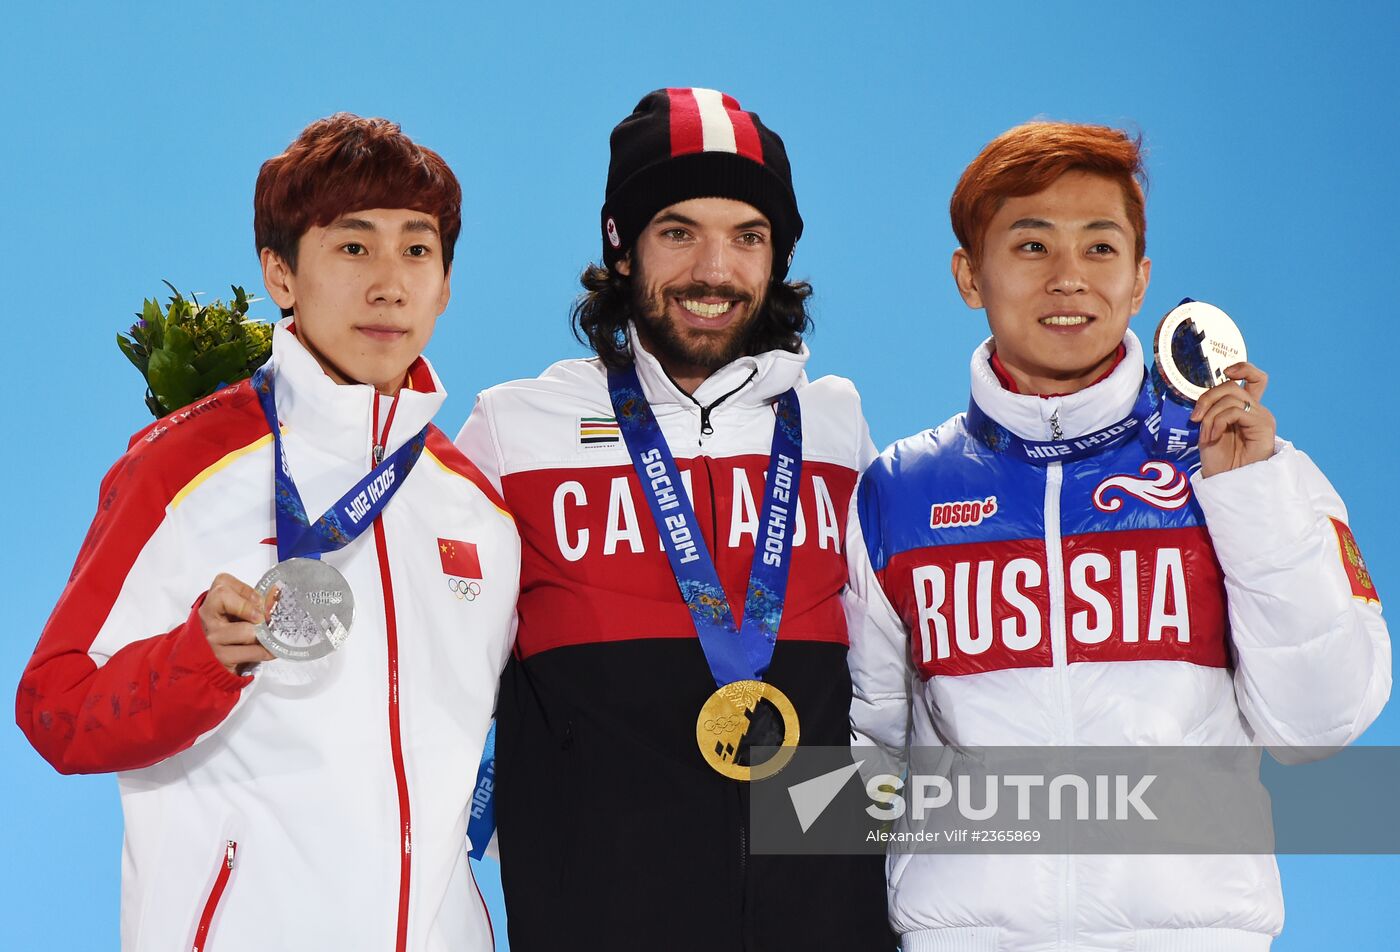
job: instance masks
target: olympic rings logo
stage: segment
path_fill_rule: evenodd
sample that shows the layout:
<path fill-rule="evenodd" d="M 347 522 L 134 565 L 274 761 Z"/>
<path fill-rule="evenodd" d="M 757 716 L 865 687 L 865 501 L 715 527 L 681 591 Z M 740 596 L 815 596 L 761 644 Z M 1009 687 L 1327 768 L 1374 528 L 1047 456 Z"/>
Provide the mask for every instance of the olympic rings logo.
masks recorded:
<path fill-rule="evenodd" d="M 448 579 L 448 587 L 458 600 L 474 601 L 481 593 L 481 587 L 478 582 L 454 577 Z"/>
<path fill-rule="evenodd" d="M 715 718 L 707 719 L 703 724 L 703 729 L 717 736 L 730 733 L 743 727 L 743 719 L 738 715 L 731 714 Z"/>

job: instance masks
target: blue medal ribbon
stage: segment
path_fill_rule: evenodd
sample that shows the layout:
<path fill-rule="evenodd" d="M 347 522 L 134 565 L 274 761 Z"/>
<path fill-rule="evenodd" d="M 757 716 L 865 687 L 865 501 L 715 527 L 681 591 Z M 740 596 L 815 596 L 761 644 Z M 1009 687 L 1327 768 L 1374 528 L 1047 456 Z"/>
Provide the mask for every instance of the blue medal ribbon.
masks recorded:
<path fill-rule="evenodd" d="M 1190 422 L 1191 407 L 1179 403 L 1168 393 L 1155 367 L 1144 376 L 1139 394 L 1129 415 L 1092 433 L 1069 439 L 1039 441 L 1022 439 L 986 414 L 974 400 L 970 400 L 966 419 L 969 431 L 992 450 L 1037 465 L 1072 462 L 1115 448 L 1135 436 L 1156 456 L 1181 459 L 1197 449 L 1199 426 Z"/>
<path fill-rule="evenodd" d="M 273 436 L 275 449 L 274 480 L 278 560 L 297 557 L 318 558 L 321 554 L 342 549 L 370 527 L 402 484 L 417 461 L 425 445 L 427 426 L 381 463 L 377 465 L 313 523 L 309 519 L 289 467 L 282 441 L 276 407 L 273 375 L 266 365 L 253 374 L 252 383 Z"/>
<path fill-rule="evenodd" d="M 492 719 L 479 763 L 478 773 L 468 814 L 467 836 L 471 845 L 468 854 L 470 858 L 478 860 L 483 858 L 495 830 L 494 790 L 495 784 L 494 756 L 497 728 L 496 721 Z"/>
<path fill-rule="evenodd" d="M 1199 424 L 1191 422 L 1190 416 L 1194 408 L 1194 402 L 1184 402 L 1169 389 L 1162 377 L 1158 364 L 1154 361 L 1149 370 L 1151 384 L 1159 397 L 1161 406 L 1159 444 L 1168 455 L 1182 455 L 1199 444 Z M 1205 357 L 1197 344 L 1194 356 L 1204 365 Z M 1176 307 L 1194 302 L 1190 297 L 1184 297 Z M 1211 379 L 1208 365 L 1203 374 L 1205 380 Z"/>
<path fill-rule="evenodd" d="M 746 595 L 742 628 L 737 624 L 675 463 L 633 368 L 609 372 L 609 390 L 616 417 L 681 594 L 687 606 L 717 686 L 741 680 L 762 679 L 771 660 L 784 607 L 802 461 L 801 411 L 796 392 L 790 389 L 775 404 L 775 424 L 759 532 Z M 471 858 L 481 859 L 494 832 L 494 754 L 496 727 L 493 721 L 479 766 L 468 822 Z"/>
<path fill-rule="evenodd" d="M 1148 369 L 1148 380 L 1158 402 L 1158 409 L 1155 419 L 1156 428 L 1153 433 L 1155 440 L 1153 447 L 1158 454 L 1174 458 L 1181 458 L 1199 447 L 1200 425 L 1189 420 L 1195 404 L 1184 404 L 1175 397 L 1166 386 L 1155 363 Z"/>
<path fill-rule="evenodd" d="M 742 626 L 737 624 L 669 447 L 643 392 L 635 367 L 609 371 L 609 393 L 617 420 L 682 597 L 688 609 L 716 684 L 763 678 L 771 660 L 785 602 L 802 464 L 801 405 L 793 389 L 781 395 L 775 403 L 775 423 L 758 533 L 744 606 Z"/>

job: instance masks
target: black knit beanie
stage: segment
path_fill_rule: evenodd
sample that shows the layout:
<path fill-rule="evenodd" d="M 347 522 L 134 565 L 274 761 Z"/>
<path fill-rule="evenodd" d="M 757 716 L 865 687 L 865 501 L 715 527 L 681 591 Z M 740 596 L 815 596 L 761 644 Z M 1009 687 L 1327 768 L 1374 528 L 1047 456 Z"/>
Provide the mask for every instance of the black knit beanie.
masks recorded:
<path fill-rule="evenodd" d="M 746 202 L 762 212 L 772 225 L 773 280 L 784 280 L 803 229 L 792 185 L 791 171 L 781 137 L 763 125 L 755 113 L 743 111 L 735 99 L 718 91 L 700 88 L 671 88 L 649 92 L 611 134 L 611 154 L 605 202 L 601 212 L 604 263 L 610 268 L 629 251 L 639 233 L 661 209 L 679 202 L 701 197 L 722 197 Z"/>

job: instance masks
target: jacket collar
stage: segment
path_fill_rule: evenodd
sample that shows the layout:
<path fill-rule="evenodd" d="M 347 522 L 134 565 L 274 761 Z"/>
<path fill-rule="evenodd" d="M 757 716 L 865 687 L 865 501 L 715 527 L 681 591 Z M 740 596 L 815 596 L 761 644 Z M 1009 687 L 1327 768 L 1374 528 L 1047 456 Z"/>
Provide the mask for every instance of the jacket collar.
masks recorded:
<path fill-rule="evenodd" d="M 374 387 L 363 384 L 335 384 L 291 330 L 292 318 L 287 318 L 275 325 L 270 366 L 274 374 L 279 419 L 291 432 L 338 457 L 362 463 L 368 459 L 372 445 L 374 422 Z M 410 386 L 403 387 L 385 451 L 390 454 L 429 423 L 447 395 L 430 363 L 420 357 L 410 369 Z M 387 410 L 390 399 L 381 398 L 381 410 Z"/>
<path fill-rule="evenodd" d="M 1130 413 L 1140 391 L 1145 370 L 1140 343 L 1130 329 L 1122 340 L 1126 350 L 1122 360 L 1104 379 L 1076 393 L 1052 397 L 1014 393 L 1005 389 L 997 379 L 990 363 L 992 340 L 988 339 L 975 351 L 971 362 L 972 396 L 977 405 L 991 418 L 1022 439 L 1041 441 L 1057 438 L 1072 439 L 1101 429 L 1121 419 Z M 1059 427 L 1060 434 L 1053 432 L 1052 417 Z"/>
<path fill-rule="evenodd" d="M 804 343 L 798 353 L 774 350 L 751 356 L 742 356 L 715 371 L 690 396 L 679 388 L 666 373 L 657 359 L 640 344 L 634 324 L 629 322 L 627 334 L 637 373 L 647 399 L 653 407 L 670 404 L 707 406 L 727 394 L 734 393 L 725 403 L 729 405 L 761 406 L 771 402 L 784 392 L 806 382 L 805 365 L 811 353 Z"/>

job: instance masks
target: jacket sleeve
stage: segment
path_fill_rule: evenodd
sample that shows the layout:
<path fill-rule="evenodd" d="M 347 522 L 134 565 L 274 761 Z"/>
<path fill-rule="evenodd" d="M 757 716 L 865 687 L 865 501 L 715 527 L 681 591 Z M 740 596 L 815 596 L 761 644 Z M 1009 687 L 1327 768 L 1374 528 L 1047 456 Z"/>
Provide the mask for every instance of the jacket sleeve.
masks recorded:
<path fill-rule="evenodd" d="M 1347 524 L 1346 508 L 1327 479 L 1307 456 L 1281 440 L 1273 458 L 1208 478 L 1193 476 L 1193 485 L 1224 574 L 1236 667 L 1234 679 L 1239 706 L 1257 738 L 1288 758 L 1287 748 L 1342 746 L 1356 739 L 1376 717 L 1390 695 L 1390 645 L 1378 598 Z M 1310 759 L 1306 752 L 1289 759 Z"/>
<path fill-rule="evenodd" d="M 233 675 L 217 661 L 205 637 L 195 607 L 185 608 L 195 593 L 186 591 L 184 603 L 176 600 L 177 567 L 184 563 L 153 461 L 128 453 L 103 480 L 98 508 L 69 579 L 19 683 L 16 705 L 17 723 L 36 750 L 61 773 L 90 773 L 146 767 L 186 749 L 222 722 L 252 678 Z"/>
<path fill-rule="evenodd" d="M 483 393 L 478 395 L 473 410 L 453 442 L 456 446 L 494 486 L 498 494 L 504 497 L 502 478 L 504 468 L 487 395 Z M 500 861 L 499 841 L 494 816 L 495 810 L 493 801 L 490 819 L 483 830 L 489 838 L 485 847 L 478 855 Z M 518 610 L 511 613 L 509 645 L 514 646 L 519 620 Z M 494 738 L 492 742 L 491 768 L 494 772 Z M 503 669 L 508 660 L 509 651 L 498 667 Z M 496 692 L 499 701 L 499 669 Z M 494 735 L 495 723 L 494 715 L 491 729 Z M 497 795 L 493 791 L 492 800 Z"/>
<path fill-rule="evenodd" d="M 853 746 L 876 744 L 895 759 L 901 759 L 907 745 L 912 671 L 908 658 L 908 632 L 884 592 L 872 563 L 870 540 L 879 538 L 878 498 L 868 470 L 854 491 L 848 521 L 847 552 L 849 583 L 843 595 L 850 642 L 849 661 L 853 692 L 850 716 Z"/>
<path fill-rule="evenodd" d="M 478 395 L 474 408 L 454 440 L 456 446 L 487 478 L 499 493 L 503 493 L 502 487 L 503 463 L 488 394 L 484 393 Z"/>
<path fill-rule="evenodd" d="M 470 460 L 492 485 L 503 500 L 505 495 L 503 485 L 504 465 L 488 393 L 479 393 L 475 406 L 454 441 L 455 446 Z M 511 617 L 511 644 L 514 645 L 518 621 L 518 612 Z M 523 559 L 523 538 L 521 555 Z"/>
<path fill-rule="evenodd" d="M 868 424 L 863 412 L 863 407 L 858 394 L 855 401 L 856 427 L 858 435 L 858 445 L 856 450 L 857 466 L 857 472 L 864 472 L 871 464 L 879 454 L 872 440 Z"/>

